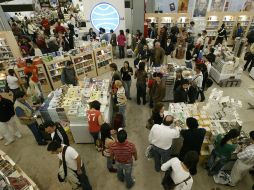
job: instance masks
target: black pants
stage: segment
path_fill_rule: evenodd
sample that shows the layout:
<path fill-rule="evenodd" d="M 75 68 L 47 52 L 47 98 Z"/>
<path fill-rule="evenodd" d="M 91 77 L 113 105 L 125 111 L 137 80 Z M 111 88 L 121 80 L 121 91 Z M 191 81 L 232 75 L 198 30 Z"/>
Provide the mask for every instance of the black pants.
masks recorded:
<path fill-rule="evenodd" d="M 14 104 L 17 96 L 17 92 L 18 93 L 21 91 L 20 88 L 16 88 L 18 89 L 10 89 L 10 90 L 13 94 L 13 102 Z"/>
<path fill-rule="evenodd" d="M 248 66 L 249 66 L 248 71 L 250 72 L 252 68 L 254 65 L 254 55 L 251 55 L 246 62 L 244 66 L 244 69 L 242 70 L 246 70 Z M 250 67 L 249 65 L 250 64 Z"/>
<path fill-rule="evenodd" d="M 144 84 L 136 84 L 137 92 L 137 103 L 140 104 L 141 102 L 140 98 L 143 98 L 143 104 L 147 103 L 146 102 L 146 85 Z"/>
<path fill-rule="evenodd" d="M 125 57 L 124 46 L 118 46 L 119 48 L 119 57 L 120 59 Z"/>
<path fill-rule="evenodd" d="M 94 145 L 96 145 L 97 141 L 99 138 L 99 132 L 90 132 L 90 133 L 94 140 Z"/>
<path fill-rule="evenodd" d="M 219 44 L 222 44 L 223 42 L 224 37 L 217 37 L 217 38 L 214 45 L 215 46 Z"/>
<path fill-rule="evenodd" d="M 80 175 L 78 175 L 76 171 L 75 171 L 79 180 L 81 186 L 83 190 L 92 190 L 92 188 L 89 181 L 88 177 L 87 177 L 84 165 L 81 167 L 82 174 Z"/>
<path fill-rule="evenodd" d="M 205 99 L 204 91 L 201 89 L 199 89 L 197 93 L 197 98 L 196 98 L 198 101 L 199 95 L 199 93 L 201 97 L 201 101 L 202 103 Z"/>

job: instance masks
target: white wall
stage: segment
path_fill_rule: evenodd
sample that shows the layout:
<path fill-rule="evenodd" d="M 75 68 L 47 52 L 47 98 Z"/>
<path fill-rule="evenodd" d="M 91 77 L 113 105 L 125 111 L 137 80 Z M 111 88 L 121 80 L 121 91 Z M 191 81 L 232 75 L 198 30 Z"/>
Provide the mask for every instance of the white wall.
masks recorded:
<path fill-rule="evenodd" d="M 125 11 L 124 0 L 109 0 L 105 1 L 101 0 L 83 0 L 84 10 L 84 16 L 86 21 L 87 27 L 86 26 L 86 31 L 88 31 L 91 27 L 95 29 L 92 25 L 91 21 L 90 20 L 90 15 L 92 10 L 96 5 L 100 3 L 105 2 L 109 4 L 113 5 L 118 12 L 120 16 L 120 22 L 118 28 L 114 31 L 118 34 L 120 29 L 125 31 Z"/>
<path fill-rule="evenodd" d="M 125 8 L 125 23 L 126 29 L 129 29 L 130 31 L 131 32 L 133 28 L 132 25 L 133 27 L 133 21 L 132 20 L 133 18 L 132 13 L 133 15 L 132 10 L 131 8 Z"/>

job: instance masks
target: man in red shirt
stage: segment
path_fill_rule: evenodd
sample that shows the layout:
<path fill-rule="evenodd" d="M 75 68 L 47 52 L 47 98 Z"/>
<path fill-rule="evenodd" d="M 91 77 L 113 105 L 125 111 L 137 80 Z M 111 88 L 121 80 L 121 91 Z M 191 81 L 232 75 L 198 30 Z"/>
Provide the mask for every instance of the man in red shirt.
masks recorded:
<path fill-rule="evenodd" d="M 129 189 L 134 185 L 135 181 L 132 177 L 132 172 L 133 158 L 133 156 L 136 161 L 137 159 L 137 153 L 136 148 L 134 144 L 126 140 L 127 138 L 127 134 L 125 130 L 123 129 L 118 129 L 121 131 L 118 131 L 117 135 L 117 139 L 118 141 L 113 143 L 110 147 L 110 152 L 112 159 L 115 159 L 117 168 L 117 175 L 119 180 L 123 182 L 125 179 L 126 183 L 126 187 Z"/>
<path fill-rule="evenodd" d="M 90 108 L 91 109 L 87 111 L 88 122 L 89 126 L 89 131 L 92 136 L 94 140 L 94 144 L 95 144 L 97 150 L 100 151 L 100 146 L 98 142 L 99 138 L 100 126 L 104 123 L 104 119 L 100 111 L 100 109 L 101 103 L 99 101 L 95 100 L 89 104 Z"/>

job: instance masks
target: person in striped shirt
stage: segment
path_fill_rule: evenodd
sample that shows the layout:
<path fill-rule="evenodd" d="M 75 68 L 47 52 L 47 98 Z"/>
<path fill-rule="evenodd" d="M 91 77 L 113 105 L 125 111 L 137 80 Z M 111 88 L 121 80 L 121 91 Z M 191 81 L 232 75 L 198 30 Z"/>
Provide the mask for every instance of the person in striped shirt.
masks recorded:
<path fill-rule="evenodd" d="M 125 130 L 121 128 L 119 128 L 117 135 L 117 141 L 113 143 L 110 147 L 110 154 L 112 159 L 115 159 L 116 163 L 117 171 L 117 176 L 119 180 L 123 182 L 126 181 L 126 187 L 129 189 L 134 185 L 135 181 L 132 175 L 133 157 L 136 161 L 137 159 L 137 153 L 135 145 L 127 140 L 127 134 Z"/>

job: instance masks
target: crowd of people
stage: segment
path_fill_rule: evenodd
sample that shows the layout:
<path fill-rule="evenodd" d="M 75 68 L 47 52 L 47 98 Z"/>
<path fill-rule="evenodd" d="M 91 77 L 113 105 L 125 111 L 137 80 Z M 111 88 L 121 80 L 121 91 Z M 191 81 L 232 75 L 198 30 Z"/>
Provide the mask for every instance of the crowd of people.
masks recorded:
<path fill-rule="evenodd" d="M 127 118 L 126 109 L 133 96 L 131 92 L 132 78 L 136 79 L 136 101 L 138 105 L 146 105 L 149 101 L 149 106 L 152 110 L 152 114 L 149 119 L 150 131 L 148 138 L 150 145 L 149 154 L 154 160 L 154 167 L 156 172 L 164 171 L 165 175 L 162 184 L 164 189 L 185 190 L 190 190 L 193 183 L 192 176 L 197 174 L 197 168 L 201 148 L 206 132 L 205 128 L 200 128 L 197 120 L 191 117 L 186 119 L 187 131 L 178 127 L 173 116 L 164 114 L 164 104 L 162 103 L 166 93 L 166 89 L 162 73 L 156 72 L 150 76 L 146 69 L 152 66 L 159 67 L 174 57 L 181 59 L 185 58 L 186 67 L 195 71 L 191 79 L 184 79 L 181 69 L 176 70 L 176 78 L 173 90 L 174 103 L 182 102 L 192 104 L 198 101 L 199 95 L 201 102 L 205 100 L 204 91 L 211 86 L 208 76 L 209 71 L 204 61 L 205 58 L 212 65 L 215 61 L 214 49 L 205 30 L 198 34 L 194 32 L 195 23 L 192 21 L 189 28 L 179 28 L 175 26 L 170 28 L 162 27 L 159 33 L 153 23 L 149 32 L 149 37 L 155 40 L 151 50 L 142 33 L 138 30 L 135 36 L 131 34 L 129 29 L 121 30 L 117 36 L 112 29 L 108 35 L 105 29 L 101 28 L 99 34 L 100 41 L 107 41 L 112 45 L 113 55 L 117 58 L 116 49 L 118 45 L 120 60 L 135 53 L 134 68 L 126 60 L 120 70 L 115 62 L 110 64 L 111 76 L 111 96 L 113 101 L 114 114 L 111 124 L 105 122 L 103 115 L 100 111 L 101 105 L 99 101 L 90 102 L 87 113 L 89 128 L 96 150 L 101 152 L 106 159 L 106 166 L 109 172 L 116 173 L 119 181 L 125 182 L 128 189 L 135 185 L 135 179 L 132 175 L 133 161 L 139 159 L 135 145 L 128 140 L 125 128 L 128 127 L 126 122 Z M 48 145 L 47 150 L 57 155 L 60 161 L 58 176 L 59 181 L 67 180 L 74 189 L 80 186 L 85 190 L 91 190 L 92 188 L 87 176 L 84 163 L 79 154 L 70 144 L 68 137 L 61 125 L 48 120 L 39 128 L 33 109 L 43 102 L 43 95 L 40 83 L 38 79 L 38 68 L 28 59 L 24 72 L 27 76 L 26 93 L 21 87 L 22 83 L 15 77 L 13 69 L 8 70 L 7 83 L 13 94 L 13 102 L 0 96 L 0 132 L 6 140 L 6 146 L 14 142 L 15 137 L 21 138 L 22 136 L 15 124 L 15 114 L 20 123 L 30 129 L 38 145 Z M 75 16 L 71 14 L 68 21 L 64 20 L 63 15 L 59 9 L 57 19 L 49 20 L 43 17 L 40 22 L 34 23 L 33 19 L 20 16 L 11 19 L 10 24 L 21 50 L 23 56 L 33 56 L 35 52 L 34 47 L 38 47 L 43 54 L 60 50 L 67 51 L 74 48 L 74 40 L 76 36 L 74 28 L 77 24 Z M 254 165 L 254 131 L 250 132 L 251 145 L 238 150 L 237 159 L 230 174 L 226 173 L 223 168 L 230 160 L 231 154 L 237 150 L 234 141 L 240 134 L 239 130 L 233 129 L 226 134 L 221 134 L 216 137 L 214 149 L 209 157 L 206 167 L 209 175 L 216 177 L 220 175 L 225 175 L 227 180 L 226 185 L 235 186 Z M 79 84 L 72 62 L 68 61 L 66 67 L 62 70 L 61 79 L 62 83 L 75 86 Z M 214 45 L 221 44 L 228 38 L 224 23 L 218 32 L 218 36 Z M 172 153 L 173 140 L 182 136 L 184 142 L 178 155 Z M 91 27 L 88 34 L 89 39 L 93 40 L 97 39 L 97 35 Z M 254 52 L 248 57 L 245 70 L 249 63 L 254 64 Z M 239 25 L 234 37 L 241 36 L 242 31 Z M 31 101 L 27 101 L 27 94 Z"/>

